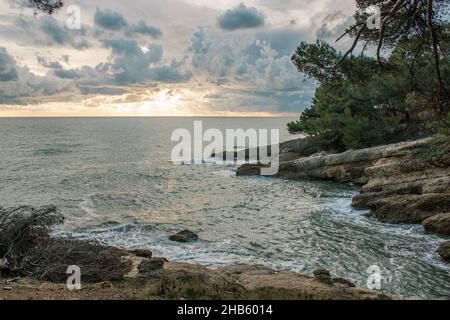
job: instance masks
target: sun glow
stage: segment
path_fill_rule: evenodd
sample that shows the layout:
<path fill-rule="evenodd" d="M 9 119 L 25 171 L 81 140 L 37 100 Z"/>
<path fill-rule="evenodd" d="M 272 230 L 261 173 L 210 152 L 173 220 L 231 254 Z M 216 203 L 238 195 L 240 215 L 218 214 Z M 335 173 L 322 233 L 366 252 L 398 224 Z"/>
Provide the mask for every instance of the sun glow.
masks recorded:
<path fill-rule="evenodd" d="M 148 101 L 143 102 L 139 108 L 139 112 L 144 114 L 163 113 L 167 113 L 171 114 L 176 113 L 177 109 L 180 107 L 181 95 L 172 91 L 168 89 L 163 89 L 158 92 L 152 97 L 150 97 Z"/>

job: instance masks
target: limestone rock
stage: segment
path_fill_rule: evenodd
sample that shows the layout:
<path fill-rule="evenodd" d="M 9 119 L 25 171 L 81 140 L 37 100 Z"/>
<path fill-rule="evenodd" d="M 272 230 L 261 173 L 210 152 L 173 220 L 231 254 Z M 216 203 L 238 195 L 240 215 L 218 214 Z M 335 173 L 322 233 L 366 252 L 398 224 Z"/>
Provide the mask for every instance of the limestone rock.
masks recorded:
<path fill-rule="evenodd" d="M 384 222 L 401 224 L 420 224 L 425 220 L 441 212 L 445 212 L 450 210 L 450 194 L 443 194 L 408 195 L 402 195 L 390 197 L 384 199 L 372 201 L 369 205 L 369 209 L 371 209 L 371 215 Z"/>

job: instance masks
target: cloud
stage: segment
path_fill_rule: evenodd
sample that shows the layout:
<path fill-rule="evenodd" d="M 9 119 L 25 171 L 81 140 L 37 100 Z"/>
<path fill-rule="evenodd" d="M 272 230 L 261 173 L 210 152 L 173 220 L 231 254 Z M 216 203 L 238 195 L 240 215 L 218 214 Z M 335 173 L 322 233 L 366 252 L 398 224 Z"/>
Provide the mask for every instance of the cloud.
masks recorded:
<path fill-rule="evenodd" d="M 221 34 L 215 33 L 207 34 L 204 29 L 200 28 L 192 35 L 190 50 L 192 65 L 196 72 L 204 75 L 206 74 L 208 78 L 225 79 L 229 82 L 243 82 L 259 88 L 268 88 L 283 91 L 297 90 L 305 87 L 304 77 L 298 73 L 290 59 L 291 53 L 285 53 L 277 50 L 272 47 L 271 43 L 265 40 L 259 40 L 260 35 L 252 35 L 244 37 L 235 37 L 229 34 Z"/>
<path fill-rule="evenodd" d="M 95 13 L 94 20 L 95 25 L 104 29 L 115 31 L 121 30 L 123 28 L 128 26 L 126 19 L 119 13 L 115 11 L 107 9 L 103 10 L 97 8 Z"/>
<path fill-rule="evenodd" d="M 0 87 L 0 104 L 28 104 L 34 102 L 39 102 L 49 97 L 55 98 L 58 94 L 71 95 L 74 91 L 74 87 L 73 83 L 64 81 L 50 76 L 41 77 L 34 74 L 26 67 L 19 67 L 8 53 L 5 48 L 0 48 L 0 79 L 3 83 Z"/>
<path fill-rule="evenodd" d="M 118 12 L 111 10 L 102 10 L 96 7 L 96 11 L 94 17 L 94 22 L 97 27 L 111 31 L 124 31 L 127 36 L 140 35 L 145 35 L 149 36 L 153 38 L 158 38 L 162 36 L 162 32 L 160 28 L 147 24 L 144 20 L 140 20 L 135 24 L 130 25 L 124 16 Z"/>
<path fill-rule="evenodd" d="M 15 61 L 13 57 L 9 55 L 6 49 L 2 47 L 0 47 L 0 81 L 10 81 L 17 80 L 18 75 L 17 74 L 16 66 Z"/>
<path fill-rule="evenodd" d="M 70 47 L 80 50 L 90 48 L 90 44 L 87 40 L 85 29 L 77 30 L 69 30 L 60 22 L 51 16 L 41 16 L 37 18 L 33 17 L 33 18 L 21 15 L 15 19 L 14 26 L 8 26 L 3 30 L 2 34 L 24 45 L 28 46 L 31 44 L 41 47 L 53 46 Z"/>
<path fill-rule="evenodd" d="M 320 27 L 316 33 L 317 38 L 333 41 L 343 34 L 347 28 L 353 24 L 354 18 L 339 11 L 331 13 L 324 18 Z"/>
<path fill-rule="evenodd" d="M 79 87 L 81 94 L 86 95 L 91 95 L 95 94 L 95 95 L 99 94 L 104 95 L 122 95 L 127 93 L 128 91 L 122 88 L 109 87 L 99 86 L 84 86 L 80 85 Z"/>
<path fill-rule="evenodd" d="M 135 83 L 148 81 L 167 82 L 179 82 L 189 80 L 192 75 L 188 72 L 180 72 L 179 67 L 183 64 L 174 60 L 170 65 L 159 64 L 162 58 L 163 52 L 162 46 L 155 44 L 148 45 L 143 49 L 136 40 L 122 39 L 116 39 L 114 40 L 106 40 L 102 41 L 104 47 L 112 49 L 111 56 L 111 62 L 103 65 L 102 71 L 111 76 L 115 82 L 122 83 Z"/>
<path fill-rule="evenodd" d="M 243 2 L 241 4 L 233 9 L 230 9 L 218 17 L 218 26 L 224 30 L 231 31 L 241 29 L 247 29 L 260 27 L 264 25 L 265 21 L 265 16 L 257 9 L 253 7 L 247 7 Z"/>
<path fill-rule="evenodd" d="M 259 34 L 236 37 L 231 34 L 215 33 L 207 33 L 204 28 L 199 28 L 192 36 L 190 50 L 194 75 L 199 78 L 207 79 L 211 87 L 229 88 L 218 95 L 206 96 L 210 101 L 211 108 L 218 111 L 240 111 L 263 111 L 290 112 L 301 112 L 308 106 L 314 94 L 315 84 L 304 77 L 296 70 L 290 59 L 291 51 L 281 45 L 277 51 L 268 40 L 259 40 L 269 36 Z M 294 47 L 293 40 L 290 47 Z"/>
<path fill-rule="evenodd" d="M 65 97 L 86 107 L 88 101 L 97 101 L 99 107 L 113 101 L 125 100 L 126 95 L 144 97 L 142 101 L 148 101 L 148 91 L 164 88 L 182 87 L 186 104 L 192 105 L 203 104 L 197 97 L 201 95 L 212 109 L 243 111 L 302 111 L 313 95 L 315 86 L 298 73 L 290 60 L 290 56 L 301 41 L 314 42 L 317 36 L 334 41 L 346 20 L 354 11 L 354 0 L 321 0 L 312 2 L 307 0 L 236 0 L 230 1 L 182 0 L 126 2 L 107 0 L 79 1 L 82 10 L 83 30 L 68 30 L 65 25 L 67 17 L 64 9 L 50 16 L 44 15 L 32 16 L 30 11 L 2 6 L 0 36 L 1 46 L 9 47 L 9 58 L 2 52 L 0 61 L 1 100 L 28 102 L 41 99 L 43 104 L 51 101 L 60 102 Z M 3 81 L 14 78 L 9 72 L 16 70 L 17 80 Z M 67 93 L 59 91 L 60 87 L 68 87 Z M 47 57 L 38 59 L 39 65 L 35 61 L 37 55 Z M 42 69 L 46 70 L 46 77 L 40 76 Z M 245 30 L 247 32 L 224 32 L 222 31 Z M 155 38 L 157 43 L 147 44 Z M 195 90 L 197 96 L 188 95 Z"/>
<path fill-rule="evenodd" d="M 287 55 L 291 57 L 295 50 L 300 43 L 308 39 L 310 35 L 302 31 L 289 26 L 290 27 L 277 28 L 256 33 L 256 38 L 262 42 L 268 42 L 272 48 L 278 52 L 279 56 Z"/>
<path fill-rule="evenodd" d="M 60 62 L 56 61 L 52 61 L 45 57 L 41 56 L 37 56 L 37 60 L 40 65 L 46 68 L 53 69 L 61 69 L 63 68 Z"/>
<path fill-rule="evenodd" d="M 130 26 L 127 31 L 127 34 L 133 34 L 148 35 L 152 37 L 153 38 L 158 38 L 162 36 L 162 32 L 159 28 L 152 26 L 148 25 L 142 20 L 140 20 L 137 24 Z"/>

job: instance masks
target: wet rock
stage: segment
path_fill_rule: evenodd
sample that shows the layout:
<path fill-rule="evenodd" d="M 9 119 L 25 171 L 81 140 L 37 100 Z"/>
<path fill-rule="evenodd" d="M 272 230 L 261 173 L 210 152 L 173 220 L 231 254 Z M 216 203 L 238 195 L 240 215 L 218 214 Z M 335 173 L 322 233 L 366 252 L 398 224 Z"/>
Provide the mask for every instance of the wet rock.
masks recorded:
<path fill-rule="evenodd" d="M 185 243 L 195 241 L 199 239 L 198 235 L 193 232 L 189 230 L 184 230 L 182 231 L 177 233 L 169 237 L 169 240 L 177 242 Z"/>
<path fill-rule="evenodd" d="M 147 249 L 133 249 L 131 250 L 127 250 L 127 252 L 132 254 L 138 257 L 147 258 L 149 259 L 152 258 L 152 251 L 151 251 Z"/>
<path fill-rule="evenodd" d="M 435 215 L 430 218 L 426 219 L 423 223 L 423 225 L 426 231 L 429 232 L 445 236 L 450 236 L 450 213 L 444 213 L 446 214 L 441 214 Z"/>
<path fill-rule="evenodd" d="M 442 258 L 443 259 L 446 261 L 450 262 L 450 241 L 448 241 L 441 244 L 438 250 L 438 252 Z"/>
<path fill-rule="evenodd" d="M 333 280 L 329 271 L 325 269 L 318 269 L 313 272 L 315 279 L 316 279 L 320 282 L 326 284 L 331 285 L 333 284 Z"/>

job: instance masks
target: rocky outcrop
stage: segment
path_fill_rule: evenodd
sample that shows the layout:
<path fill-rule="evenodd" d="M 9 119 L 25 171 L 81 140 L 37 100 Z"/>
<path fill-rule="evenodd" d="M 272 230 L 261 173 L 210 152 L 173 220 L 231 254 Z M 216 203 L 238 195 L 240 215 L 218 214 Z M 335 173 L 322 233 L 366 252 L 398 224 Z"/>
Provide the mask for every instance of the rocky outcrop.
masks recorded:
<path fill-rule="evenodd" d="M 399 149 L 399 145 L 386 146 L 382 158 L 374 162 L 372 166 L 368 167 L 365 171 L 368 181 L 362 188 L 360 194 L 353 198 L 353 207 L 364 209 L 370 209 L 370 215 L 382 221 L 392 223 L 399 223 L 424 224 L 430 232 L 443 233 L 447 228 L 448 220 L 441 214 L 450 212 L 450 149 L 448 140 L 433 137 L 404 144 Z M 424 223 L 427 218 L 428 222 Z"/>
<path fill-rule="evenodd" d="M 291 156 L 296 153 L 283 148 L 280 156 L 280 169 L 278 175 L 279 177 L 298 178 L 329 180 L 341 182 L 351 182 L 360 185 L 368 183 L 369 179 L 366 170 L 374 165 L 377 161 L 387 158 L 397 158 L 410 156 L 415 152 L 412 150 L 428 145 L 433 138 L 400 143 L 387 146 L 383 146 L 358 150 L 350 150 L 343 153 L 335 154 L 329 154 L 325 152 L 317 153 L 307 157 L 298 158 L 293 160 L 285 158 L 287 154 Z M 250 167 L 245 165 L 238 169 L 237 175 L 244 175 Z"/>

